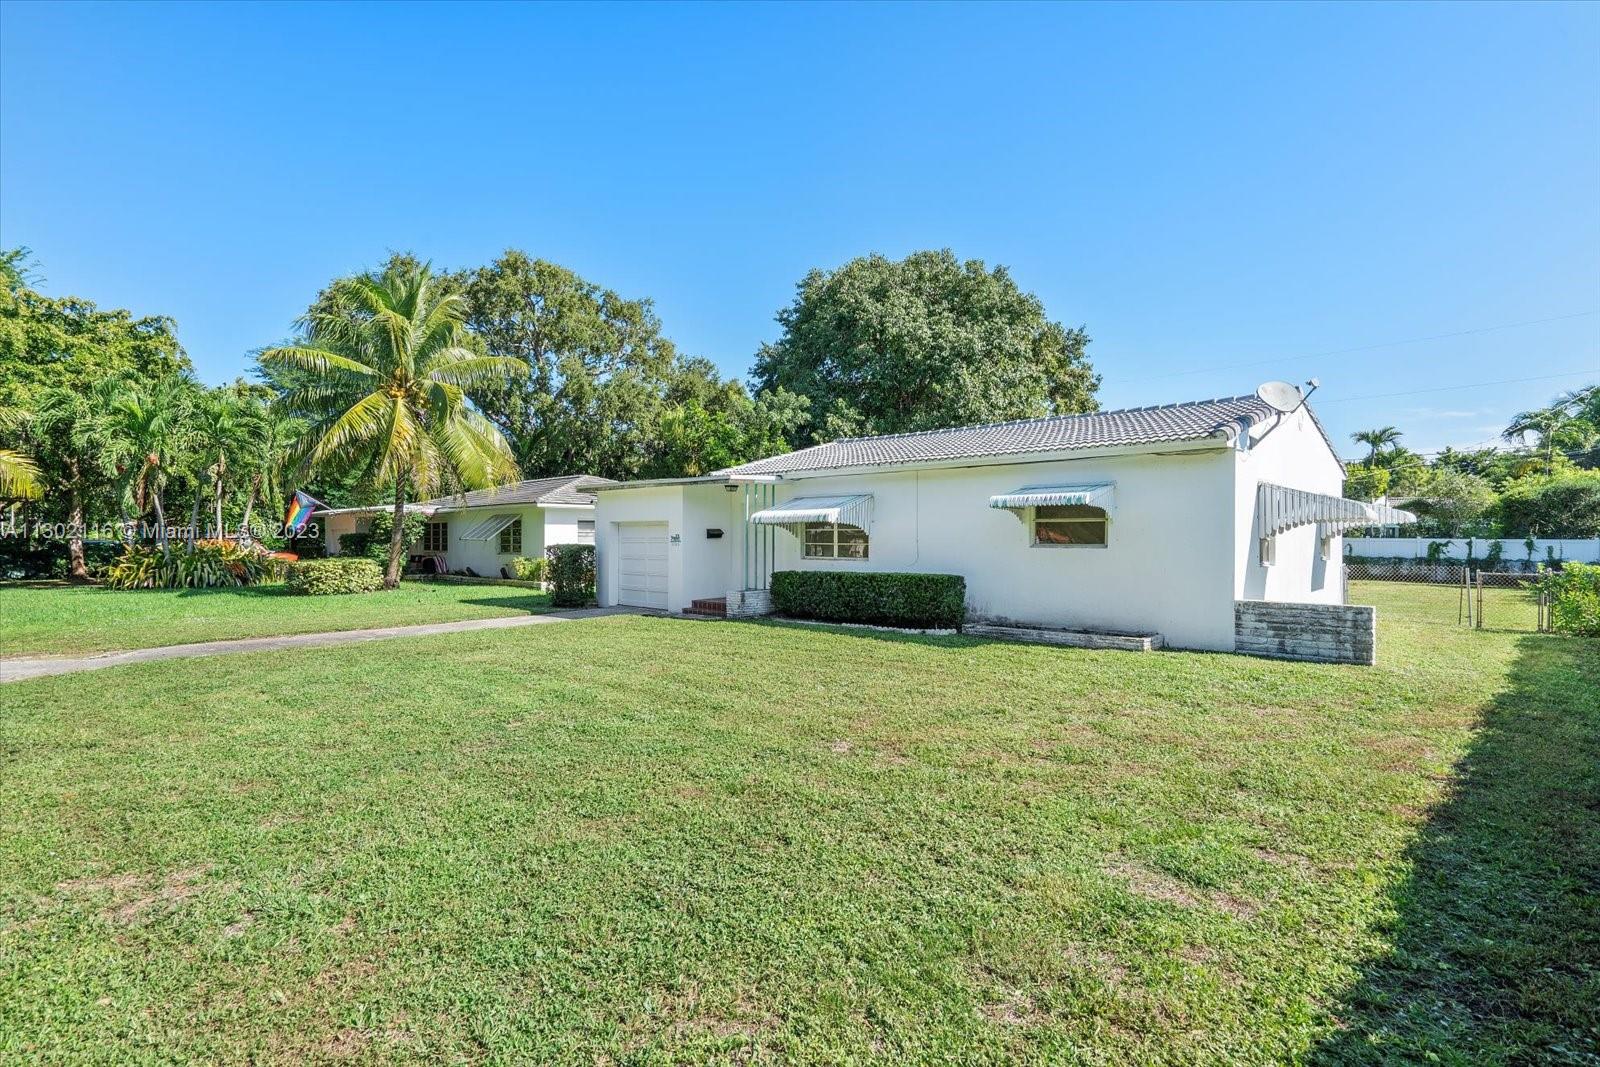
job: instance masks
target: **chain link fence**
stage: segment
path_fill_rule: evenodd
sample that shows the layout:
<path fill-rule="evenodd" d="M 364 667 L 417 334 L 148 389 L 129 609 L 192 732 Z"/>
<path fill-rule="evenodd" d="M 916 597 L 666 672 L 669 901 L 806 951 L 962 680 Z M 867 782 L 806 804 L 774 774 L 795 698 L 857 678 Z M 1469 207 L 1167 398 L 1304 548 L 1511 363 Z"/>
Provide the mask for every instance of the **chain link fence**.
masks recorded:
<path fill-rule="evenodd" d="M 1487 570 L 1460 563 L 1347 559 L 1345 563 L 1346 598 L 1349 602 L 1349 582 L 1413 583 L 1436 587 L 1454 587 L 1456 595 L 1451 598 L 1459 624 L 1481 629 L 1486 628 L 1544 633 L 1549 627 L 1549 615 L 1544 592 L 1538 588 L 1541 572 L 1524 570 Z"/>

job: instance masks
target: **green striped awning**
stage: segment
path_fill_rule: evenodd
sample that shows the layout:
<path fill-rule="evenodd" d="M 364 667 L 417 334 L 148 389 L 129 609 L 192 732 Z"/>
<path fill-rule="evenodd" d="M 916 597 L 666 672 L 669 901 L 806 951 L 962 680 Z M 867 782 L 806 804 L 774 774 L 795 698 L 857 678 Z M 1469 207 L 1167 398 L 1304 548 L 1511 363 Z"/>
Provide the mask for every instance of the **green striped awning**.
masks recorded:
<path fill-rule="evenodd" d="M 807 523 L 823 523 L 855 526 L 865 529 L 869 527 L 873 516 L 873 496 L 868 494 L 834 496 L 799 497 L 749 515 L 749 523 L 756 525 L 771 525 L 797 528 Z"/>
<path fill-rule="evenodd" d="M 1084 505 L 1110 510 L 1114 499 L 1114 483 L 1088 483 L 1084 484 L 1023 487 L 1008 493 L 991 496 L 989 504 L 990 508 L 1005 509 L 1023 509 L 1047 506 Z"/>

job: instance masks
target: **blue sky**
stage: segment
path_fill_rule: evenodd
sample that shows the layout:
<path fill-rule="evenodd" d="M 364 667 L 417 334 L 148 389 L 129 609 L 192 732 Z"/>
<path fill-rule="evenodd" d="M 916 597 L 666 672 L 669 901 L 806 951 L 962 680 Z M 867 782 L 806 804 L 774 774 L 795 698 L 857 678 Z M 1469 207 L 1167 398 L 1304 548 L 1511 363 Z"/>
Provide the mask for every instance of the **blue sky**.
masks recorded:
<path fill-rule="evenodd" d="M 1418 449 L 1491 439 L 1511 413 L 1600 375 L 1600 6 L 561 6 L 7 5 L 0 9 L 0 242 L 33 248 L 48 290 L 172 317 L 203 378 L 218 383 L 246 370 L 250 350 L 283 337 L 322 283 L 406 248 L 448 267 L 482 264 L 508 246 L 557 261 L 629 296 L 650 296 L 679 347 L 742 376 L 804 271 L 875 251 L 895 256 L 933 246 L 1008 266 L 1059 321 L 1087 326 L 1108 407 L 1242 393 L 1263 379 L 1321 377 L 1318 408 L 1336 434 L 1393 422 Z"/>

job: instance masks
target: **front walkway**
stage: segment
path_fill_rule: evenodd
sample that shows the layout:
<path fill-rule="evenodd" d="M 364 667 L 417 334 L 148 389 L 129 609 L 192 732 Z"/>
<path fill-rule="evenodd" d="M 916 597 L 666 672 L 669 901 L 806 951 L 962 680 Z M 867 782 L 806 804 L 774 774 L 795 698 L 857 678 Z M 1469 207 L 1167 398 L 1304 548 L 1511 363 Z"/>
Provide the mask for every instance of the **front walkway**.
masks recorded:
<path fill-rule="evenodd" d="M 385 639 L 537 625 L 622 614 L 651 614 L 634 608 L 584 608 L 534 615 L 403 626 L 205 642 L 69 657 L 0 657 L 0 684 L 53 675 L 74 673 L 149 661 L 335 645 Z"/>

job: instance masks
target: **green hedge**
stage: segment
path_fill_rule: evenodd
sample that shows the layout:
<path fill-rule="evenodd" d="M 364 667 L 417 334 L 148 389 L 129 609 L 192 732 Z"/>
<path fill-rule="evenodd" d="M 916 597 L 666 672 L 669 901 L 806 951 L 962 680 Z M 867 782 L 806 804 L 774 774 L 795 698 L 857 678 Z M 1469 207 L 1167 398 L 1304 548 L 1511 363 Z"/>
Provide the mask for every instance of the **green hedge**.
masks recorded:
<path fill-rule="evenodd" d="M 579 607 L 587 605 L 595 596 L 595 549 L 593 545 L 561 544 L 547 548 L 548 570 L 553 605 L 557 607 Z"/>
<path fill-rule="evenodd" d="M 774 608 L 781 614 L 801 618 L 915 628 L 959 628 L 965 620 L 965 579 L 960 575 L 939 574 L 814 571 L 781 571 L 773 573 L 771 586 Z"/>
<path fill-rule="evenodd" d="M 340 557 L 297 562 L 289 567 L 286 583 L 289 592 L 302 595 L 322 595 L 373 592 L 382 588 L 383 570 L 377 562 L 367 557 Z"/>

